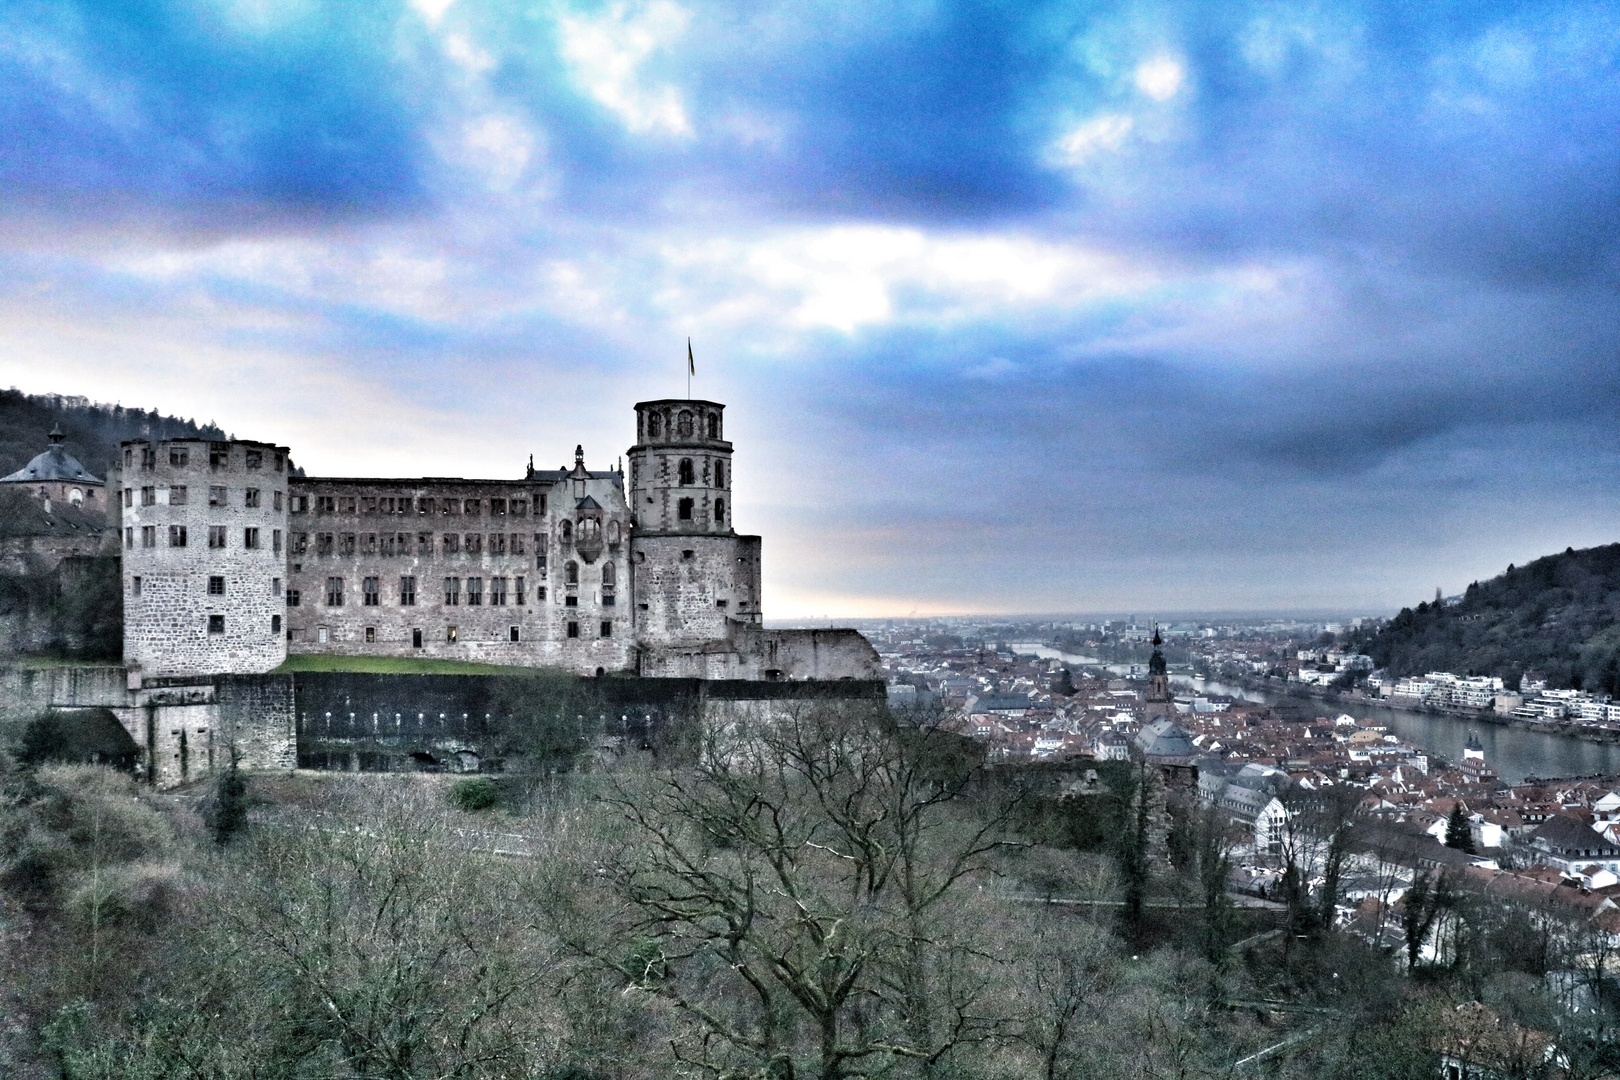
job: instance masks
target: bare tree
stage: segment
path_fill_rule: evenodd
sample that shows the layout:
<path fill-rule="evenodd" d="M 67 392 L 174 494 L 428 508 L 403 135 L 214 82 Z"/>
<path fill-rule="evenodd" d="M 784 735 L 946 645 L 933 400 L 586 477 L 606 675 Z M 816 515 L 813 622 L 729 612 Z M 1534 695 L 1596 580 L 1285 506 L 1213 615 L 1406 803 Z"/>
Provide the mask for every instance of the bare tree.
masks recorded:
<path fill-rule="evenodd" d="M 616 962 L 634 983 L 673 1002 L 702 1032 L 683 1055 L 718 1074 L 742 1065 L 774 1076 L 814 1075 L 824 1080 L 881 1072 L 929 1076 L 958 1049 L 997 1033 L 999 1021 L 979 1011 L 986 959 L 947 902 L 1000 844 L 1001 812 L 968 813 L 977 762 L 962 739 L 946 733 L 897 725 L 880 709 L 814 704 L 708 733 L 696 768 L 660 773 L 647 791 L 622 789 L 614 801 L 634 829 L 616 865 L 607 868 L 630 907 L 630 929 L 642 943 Z"/>

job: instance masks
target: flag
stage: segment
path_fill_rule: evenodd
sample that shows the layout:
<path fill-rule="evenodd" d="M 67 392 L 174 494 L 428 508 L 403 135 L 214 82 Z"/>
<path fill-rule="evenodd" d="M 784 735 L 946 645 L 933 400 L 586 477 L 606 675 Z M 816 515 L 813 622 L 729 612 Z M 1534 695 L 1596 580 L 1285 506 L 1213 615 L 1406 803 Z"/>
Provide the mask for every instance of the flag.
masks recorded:
<path fill-rule="evenodd" d="M 695 375 L 695 363 L 693 356 L 690 338 L 688 338 L 688 345 L 689 375 Z"/>

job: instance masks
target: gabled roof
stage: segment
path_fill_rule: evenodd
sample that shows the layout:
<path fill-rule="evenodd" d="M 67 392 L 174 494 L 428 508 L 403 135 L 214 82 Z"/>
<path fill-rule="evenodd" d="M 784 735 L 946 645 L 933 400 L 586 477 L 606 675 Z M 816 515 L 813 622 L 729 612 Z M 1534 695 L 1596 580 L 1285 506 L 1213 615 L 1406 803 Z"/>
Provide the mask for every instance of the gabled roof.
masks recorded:
<path fill-rule="evenodd" d="M 1620 855 L 1620 848 L 1582 821 L 1567 815 L 1557 814 L 1551 816 L 1531 834 L 1532 843 L 1538 841 L 1550 851 L 1561 854 L 1573 852 L 1585 855 Z"/>

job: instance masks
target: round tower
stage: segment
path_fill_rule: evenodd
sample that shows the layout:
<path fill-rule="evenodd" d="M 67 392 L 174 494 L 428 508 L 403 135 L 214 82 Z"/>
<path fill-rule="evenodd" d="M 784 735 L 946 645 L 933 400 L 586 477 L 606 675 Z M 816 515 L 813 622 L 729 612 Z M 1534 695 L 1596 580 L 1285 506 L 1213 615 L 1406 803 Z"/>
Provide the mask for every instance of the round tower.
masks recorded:
<path fill-rule="evenodd" d="M 637 532 L 690 535 L 732 535 L 730 487 L 732 444 L 724 440 L 723 404 L 698 400 L 669 399 L 637 403 L 637 442 L 629 451 L 631 505 Z"/>

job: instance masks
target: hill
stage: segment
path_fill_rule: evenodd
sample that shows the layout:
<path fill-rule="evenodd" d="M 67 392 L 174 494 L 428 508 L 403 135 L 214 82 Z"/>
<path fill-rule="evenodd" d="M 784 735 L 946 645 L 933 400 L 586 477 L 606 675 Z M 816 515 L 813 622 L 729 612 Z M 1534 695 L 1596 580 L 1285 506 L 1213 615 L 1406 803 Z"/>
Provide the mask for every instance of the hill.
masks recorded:
<path fill-rule="evenodd" d="M 116 460 L 121 440 L 144 437 L 163 438 L 182 437 L 225 438 L 218 427 L 149 411 L 97 404 L 57 395 L 27 395 L 13 389 L 0 391 L 0 477 L 18 470 L 47 447 L 47 433 L 58 423 L 65 436 L 64 444 L 68 452 L 103 480 L 109 466 Z"/>
<path fill-rule="evenodd" d="M 1469 674 L 1498 676 L 1515 689 L 1524 671 L 1544 671 L 1551 685 L 1620 695 L 1620 543 L 1548 556 L 1521 567 L 1510 566 L 1500 577 L 1471 584 L 1461 598 L 1408 607 L 1378 628 L 1352 635 L 1348 641 L 1396 676 L 1443 670 Z"/>

